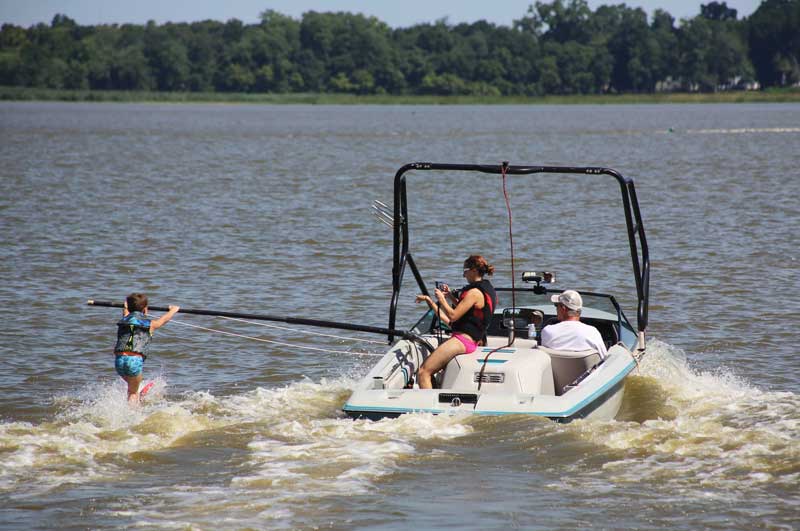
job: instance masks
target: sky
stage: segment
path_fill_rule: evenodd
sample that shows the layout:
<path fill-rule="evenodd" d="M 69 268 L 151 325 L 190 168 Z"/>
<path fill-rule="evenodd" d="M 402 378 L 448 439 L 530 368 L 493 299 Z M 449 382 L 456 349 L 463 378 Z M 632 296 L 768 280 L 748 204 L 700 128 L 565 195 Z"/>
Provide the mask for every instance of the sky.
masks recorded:
<path fill-rule="evenodd" d="M 344 11 L 373 16 L 395 28 L 433 22 L 444 17 L 452 24 L 484 20 L 509 27 L 515 19 L 521 18 L 536 0 L 266 0 L 0 0 L 0 24 L 10 23 L 26 27 L 42 22 L 49 24 L 55 14 L 64 14 L 82 25 L 121 23 L 145 24 L 149 19 L 161 24 L 168 22 L 191 22 L 209 19 L 223 21 L 235 18 L 247 24 L 258 23 L 260 13 L 268 9 L 299 19 L 306 11 Z M 678 20 L 699 14 L 700 6 L 713 0 L 589 0 L 588 4 L 594 10 L 601 5 L 612 5 L 624 3 L 630 7 L 641 7 L 650 15 L 658 8 L 664 9 Z M 753 14 L 761 0 L 726 0 L 728 7 L 737 9 L 739 18 Z"/>

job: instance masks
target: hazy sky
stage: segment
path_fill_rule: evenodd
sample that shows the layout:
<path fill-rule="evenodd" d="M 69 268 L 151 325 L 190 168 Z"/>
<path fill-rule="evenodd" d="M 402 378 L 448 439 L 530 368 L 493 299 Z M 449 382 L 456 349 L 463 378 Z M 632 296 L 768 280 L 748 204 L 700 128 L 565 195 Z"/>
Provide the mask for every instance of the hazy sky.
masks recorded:
<path fill-rule="evenodd" d="M 167 22 L 189 22 L 208 19 L 225 21 L 234 17 L 246 23 L 257 22 L 260 13 L 269 8 L 298 19 L 305 11 L 345 11 L 374 16 L 393 27 L 404 27 L 448 17 L 449 23 L 472 22 L 482 19 L 500 25 L 511 25 L 512 21 L 521 17 L 535 0 L 498 0 L 490 1 L 468 0 L 216 0 L 0 0 L 0 23 L 11 23 L 26 27 L 41 22 L 49 23 L 55 14 L 63 13 L 83 25 L 94 25 L 104 23 L 131 23 L 142 24 L 154 19 L 159 24 Z M 625 4 L 631 7 L 642 7 L 650 16 L 656 8 L 664 9 L 678 19 L 694 16 L 699 13 L 699 6 L 712 0 L 589 0 L 590 8 L 595 9 L 601 5 Z M 738 10 L 739 17 L 749 16 L 758 6 L 761 0 L 727 0 L 727 5 Z"/>

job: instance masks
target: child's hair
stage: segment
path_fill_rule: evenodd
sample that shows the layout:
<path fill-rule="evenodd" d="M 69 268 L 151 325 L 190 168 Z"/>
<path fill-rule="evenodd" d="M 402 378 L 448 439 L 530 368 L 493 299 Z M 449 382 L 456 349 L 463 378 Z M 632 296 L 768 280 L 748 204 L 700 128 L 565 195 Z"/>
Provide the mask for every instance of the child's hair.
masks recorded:
<path fill-rule="evenodd" d="M 137 311 L 142 312 L 148 305 L 148 299 L 146 295 L 142 293 L 133 293 L 127 296 L 127 301 L 128 311 L 132 312 Z"/>
<path fill-rule="evenodd" d="M 464 265 L 464 269 L 470 269 L 474 268 L 482 275 L 493 275 L 495 268 L 491 265 L 480 255 L 471 255 L 465 260 Z"/>

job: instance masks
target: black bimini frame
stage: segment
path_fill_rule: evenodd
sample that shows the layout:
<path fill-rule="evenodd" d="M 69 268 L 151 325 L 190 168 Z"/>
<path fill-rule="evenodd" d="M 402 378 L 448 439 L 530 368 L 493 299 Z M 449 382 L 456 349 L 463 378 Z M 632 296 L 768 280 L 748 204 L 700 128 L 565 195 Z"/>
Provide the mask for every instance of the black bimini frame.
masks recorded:
<path fill-rule="evenodd" d="M 396 172 L 394 184 L 393 265 L 392 271 L 393 291 L 390 305 L 388 329 L 395 330 L 397 306 L 406 265 L 408 264 L 420 288 L 427 294 L 427 289 L 409 251 L 408 214 L 406 188 L 406 173 L 412 170 L 433 171 L 468 171 L 492 174 L 529 175 L 542 173 L 565 174 L 606 175 L 612 177 L 619 183 L 625 216 L 638 300 L 637 317 L 637 327 L 639 332 L 645 332 L 648 321 L 649 287 L 649 253 L 633 180 L 625 178 L 618 172 L 612 169 L 600 167 L 519 166 L 508 165 L 506 162 L 496 165 L 452 164 L 417 162 L 404 165 Z M 389 335 L 389 342 L 393 341 L 393 335 Z"/>

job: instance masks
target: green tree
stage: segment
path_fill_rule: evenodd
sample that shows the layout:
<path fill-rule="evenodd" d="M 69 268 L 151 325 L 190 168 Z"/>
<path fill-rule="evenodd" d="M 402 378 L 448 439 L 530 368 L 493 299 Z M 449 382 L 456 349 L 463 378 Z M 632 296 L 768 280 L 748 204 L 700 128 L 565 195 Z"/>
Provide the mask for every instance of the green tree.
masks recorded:
<path fill-rule="evenodd" d="M 290 81 L 296 72 L 296 56 L 300 47 L 300 22 L 272 10 L 267 10 L 261 14 L 260 28 L 263 36 L 255 44 L 254 56 L 258 65 L 257 78 L 257 86 L 259 90 L 282 92 L 287 92 L 290 88 Z"/>
<path fill-rule="evenodd" d="M 764 86 L 793 84 L 800 81 L 800 0 L 765 0 L 750 18 L 738 21 L 736 10 L 717 0 L 700 6 L 700 15 L 681 21 L 679 28 L 667 11 L 656 10 L 649 24 L 645 11 L 621 4 L 601 5 L 593 13 L 586 0 L 539 0 L 508 28 L 483 21 L 450 25 L 446 19 L 393 30 L 376 18 L 358 14 L 306 12 L 299 20 L 266 9 L 257 24 L 245 24 L 238 20 L 169 24 L 81 26 L 66 15 L 57 14 L 49 24 L 37 24 L 26 29 L 7 24 L 0 27 L 0 84 L 43 87 L 138 90 L 240 91 L 244 92 L 337 91 L 363 94 L 380 93 L 474 94 L 478 95 L 619 92 L 652 92 L 672 78 L 691 90 L 717 90 L 756 75 Z"/>
<path fill-rule="evenodd" d="M 652 81 L 654 80 L 653 91 L 659 82 L 665 82 L 678 75 L 677 69 L 678 61 L 678 32 L 674 25 L 674 18 L 664 10 L 656 9 L 651 25 L 651 39 L 653 39 L 653 52 L 651 58 Z"/>
<path fill-rule="evenodd" d="M 592 13 L 586 0 L 555 0 L 551 3 L 536 1 L 536 11 L 540 21 L 539 25 L 546 28 L 543 34 L 543 39 L 564 43 L 571 41 L 586 44 L 591 40 L 591 27 L 589 23 Z"/>
<path fill-rule="evenodd" d="M 157 87 L 157 82 L 151 71 L 142 45 L 133 45 L 118 51 L 112 56 L 111 67 L 111 72 L 113 87 L 122 90 L 150 90 Z"/>
<path fill-rule="evenodd" d="M 112 74 L 112 58 L 118 51 L 118 33 L 114 28 L 106 27 L 98 27 L 93 34 L 82 40 L 84 59 L 84 64 L 87 70 L 86 74 L 89 88 L 94 89 L 107 90 L 116 88 Z"/>
<path fill-rule="evenodd" d="M 725 2 L 719 4 L 713 2 L 713 7 L 701 6 L 701 14 L 686 22 L 680 30 L 681 71 L 689 89 L 697 88 L 704 91 L 712 91 L 729 86 L 738 78 L 747 78 L 752 76 L 753 70 L 749 61 L 741 24 L 735 19 L 736 11 L 727 9 Z"/>
<path fill-rule="evenodd" d="M 726 2 L 720 2 L 713 1 L 708 4 L 701 5 L 701 16 L 706 19 L 718 21 L 737 20 L 737 10 L 727 6 Z"/>
<path fill-rule="evenodd" d="M 183 91 L 189 89 L 189 77 L 190 69 L 187 49 L 185 44 L 174 35 L 177 28 L 172 23 L 158 28 L 151 20 L 148 24 L 146 29 L 144 53 L 146 57 L 158 90 L 169 91 Z"/>
<path fill-rule="evenodd" d="M 550 52 L 542 56 L 537 62 L 537 69 L 540 74 L 536 86 L 536 92 L 539 94 L 558 94 L 563 92 L 562 83 L 556 58 L 551 48 Z M 548 45 L 548 47 L 561 46 L 556 43 Z"/>
<path fill-rule="evenodd" d="M 747 21 L 749 49 L 749 54 L 759 81 L 764 87 L 790 85 L 800 81 L 800 0 L 764 0 Z"/>
<path fill-rule="evenodd" d="M 709 71 L 709 65 L 711 50 L 712 33 L 709 20 L 699 16 L 685 22 L 680 29 L 680 37 L 679 41 L 680 49 L 680 76 L 684 83 L 684 88 L 690 91 L 700 90 L 705 91 L 713 91 L 716 85 L 716 80 Z"/>
<path fill-rule="evenodd" d="M 646 14 L 642 9 L 622 8 L 619 13 L 620 17 L 614 34 L 607 45 L 614 62 L 611 77 L 611 86 L 618 92 L 636 92 L 653 91 L 655 80 L 650 69 L 652 62 L 652 56 L 657 55 L 657 41 L 651 39 L 651 33 Z"/>
<path fill-rule="evenodd" d="M 222 35 L 224 28 L 222 22 L 210 21 L 196 22 L 191 24 L 184 36 L 189 69 L 187 83 L 189 91 L 211 91 L 215 89 L 214 81 L 218 74 L 220 55 L 225 45 Z"/>
<path fill-rule="evenodd" d="M 28 43 L 26 32 L 23 28 L 10 24 L 4 24 L 0 30 L 0 84 L 9 86 L 26 84 L 21 71 L 23 67 L 22 60 L 20 54 L 21 48 Z"/>

